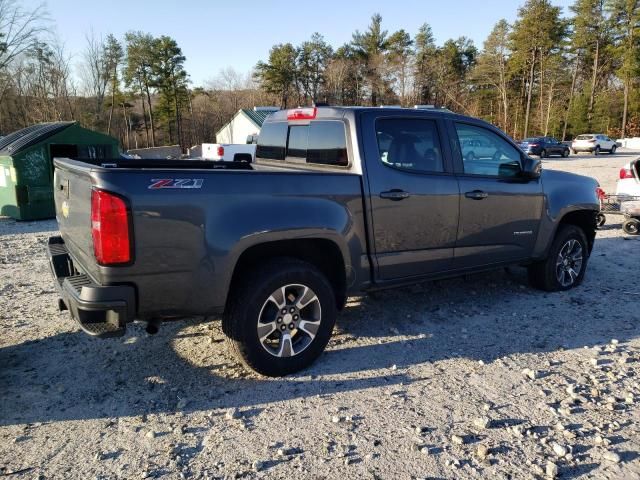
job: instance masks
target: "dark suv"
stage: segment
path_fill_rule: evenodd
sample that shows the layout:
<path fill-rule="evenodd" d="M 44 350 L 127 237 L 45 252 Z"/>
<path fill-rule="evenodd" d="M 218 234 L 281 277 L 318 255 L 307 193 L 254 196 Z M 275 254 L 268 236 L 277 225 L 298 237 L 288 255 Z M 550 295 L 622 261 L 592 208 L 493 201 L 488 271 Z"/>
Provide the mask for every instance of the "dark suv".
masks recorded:
<path fill-rule="evenodd" d="M 543 158 L 553 155 L 559 155 L 563 157 L 568 157 L 570 153 L 570 147 L 551 137 L 536 137 L 532 138 L 527 138 L 518 143 L 520 147 L 525 153 Z"/>

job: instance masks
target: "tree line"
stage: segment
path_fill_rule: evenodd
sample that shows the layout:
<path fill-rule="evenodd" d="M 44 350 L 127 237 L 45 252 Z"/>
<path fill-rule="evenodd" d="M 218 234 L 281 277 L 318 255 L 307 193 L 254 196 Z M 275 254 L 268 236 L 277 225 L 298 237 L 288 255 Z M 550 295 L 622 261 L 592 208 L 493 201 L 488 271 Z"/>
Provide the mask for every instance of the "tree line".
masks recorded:
<path fill-rule="evenodd" d="M 496 23 L 481 49 L 464 36 L 437 45 L 430 26 L 426 23 L 413 35 L 402 29 L 391 33 L 383 29 L 382 16 L 375 14 L 365 32 L 355 31 L 350 42 L 334 50 L 319 33 L 296 48 L 291 43 L 274 45 L 267 61 L 257 63 L 255 77 L 262 89 L 277 96 L 281 107 L 316 102 L 356 105 L 439 105 L 457 112 L 487 119 L 516 138 L 538 135 L 554 135 L 563 139 L 587 131 L 606 132 L 614 136 L 640 135 L 640 95 L 638 91 L 640 72 L 640 0 L 577 0 L 570 8 L 570 18 L 563 17 L 561 8 L 553 5 L 549 0 L 525 0 L 513 24 L 501 19 Z"/>
<path fill-rule="evenodd" d="M 216 131 L 240 108 L 276 104 L 283 108 L 322 102 L 337 105 L 436 105 L 491 121 L 516 139 L 536 135 L 553 135 L 563 139 L 590 131 L 604 132 L 615 137 L 640 135 L 640 0 L 576 0 L 567 13 L 547 0 L 525 0 L 512 23 L 499 19 L 480 48 L 464 36 L 437 44 L 427 22 L 412 34 L 402 29 L 391 33 L 384 29 L 381 15 L 375 14 L 366 29 L 353 32 L 350 42 L 335 48 L 318 32 L 297 47 L 289 43 L 272 46 L 268 57 L 246 75 L 227 67 L 205 85 L 194 87 L 184 66 L 185 56 L 175 39 L 133 30 L 120 39 L 110 34 L 102 38 L 89 31 L 79 64 L 74 64 L 63 44 L 49 33 L 51 23 L 43 6 L 27 10 L 16 0 L 0 0 L 0 135 L 41 121 L 78 120 L 85 126 L 116 136 L 125 149 L 170 144 L 186 147 L 214 140 Z"/>

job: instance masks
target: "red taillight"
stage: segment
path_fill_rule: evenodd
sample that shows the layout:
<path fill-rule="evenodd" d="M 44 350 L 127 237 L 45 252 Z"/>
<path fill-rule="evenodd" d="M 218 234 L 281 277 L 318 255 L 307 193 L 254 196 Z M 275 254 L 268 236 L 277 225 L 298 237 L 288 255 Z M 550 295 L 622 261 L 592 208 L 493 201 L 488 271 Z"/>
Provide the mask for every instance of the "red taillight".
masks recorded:
<path fill-rule="evenodd" d="M 620 170 L 619 174 L 619 178 L 622 179 L 628 179 L 633 178 L 633 173 L 631 169 L 630 168 L 628 169 L 624 167 Z"/>
<path fill-rule="evenodd" d="M 103 190 L 93 190 L 91 200 L 91 222 L 94 251 L 95 258 L 100 265 L 110 265 L 127 263 L 131 262 L 131 250 L 129 226 L 129 216 L 125 202 L 119 197 Z"/>
<path fill-rule="evenodd" d="M 296 109 L 288 110 L 287 115 L 287 120 L 310 120 L 316 118 L 317 111 L 317 107 L 310 107 L 306 108 L 300 108 Z"/>
<path fill-rule="evenodd" d="M 599 200 L 604 200 L 606 195 L 605 191 L 600 187 L 597 187 L 596 190 L 596 194 Z"/>
<path fill-rule="evenodd" d="M 224 147 L 222 146 L 218 146 L 217 149 L 217 154 L 219 157 L 223 157 L 224 155 Z"/>

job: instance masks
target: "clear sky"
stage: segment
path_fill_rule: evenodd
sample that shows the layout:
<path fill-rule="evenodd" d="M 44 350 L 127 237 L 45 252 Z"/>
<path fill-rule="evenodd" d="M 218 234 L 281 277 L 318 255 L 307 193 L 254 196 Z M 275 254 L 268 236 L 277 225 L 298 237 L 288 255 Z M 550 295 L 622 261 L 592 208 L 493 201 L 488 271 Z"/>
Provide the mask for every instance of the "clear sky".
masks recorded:
<path fill-rule="evenodd" d="M 247 73 L 258 61 L 267 59 L 269 50 L 274 44 L 290 42 L 296 45 L 309 38 L 313 32 L 319 31 L 332 46 L 337 47 L 350 40 L 353 31 L 366 29 L 372 14 L 378 12 L 383 16 L 383 27 L 390 32 L 403 28 L 413 36 L 422 23 L 428 22 L 433 30 L 437 43 L 464 35 L 471 38 L 479 48 L 495 23 L 502 18 L 513 21 L 523 0 L 370 0 L 360 1 L 338 0 L 228 0 L 224 1 L 204 0 L 105 0 L 47 0 L 46 5 L 53 27 L 76 63 L 80 62 L 80 55 L 86 43 L 85 37 L 92 30 L 97 35 L 114 34 L 121 39 L 126 31 L 139 30 L 156 35 L 166 34 L 176 39 L 187 59 L 186 66 L 194 85 L 198 86 L 215 77 L 220 70 L 230 66 L 242 73 Z M 565 15 L 572 0 L 551 0 L 554 4 L 563 7 Z M 34 6 L 41 3 L 37 0 L 18 0 L 26 6 Z"/>

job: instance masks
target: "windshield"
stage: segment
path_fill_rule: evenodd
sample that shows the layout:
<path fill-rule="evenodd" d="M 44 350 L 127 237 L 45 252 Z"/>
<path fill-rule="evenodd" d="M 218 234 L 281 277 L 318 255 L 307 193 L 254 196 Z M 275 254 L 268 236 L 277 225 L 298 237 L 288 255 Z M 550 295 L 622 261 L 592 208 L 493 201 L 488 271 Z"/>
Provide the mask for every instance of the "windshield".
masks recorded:
<path fill-rule="evenodd" d="M 523 143 L 532 143 L 540 141 L 540 139 L 536 138 L 528 138 L 523 140 Z"/>

